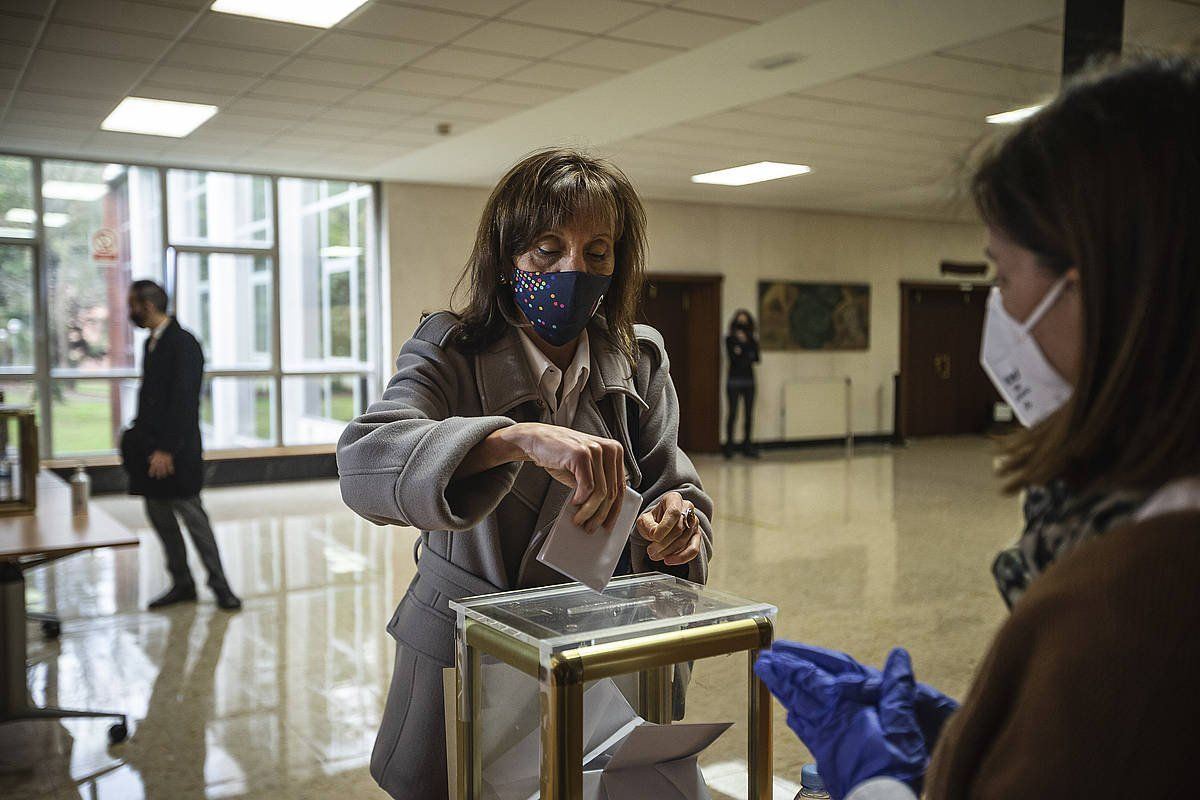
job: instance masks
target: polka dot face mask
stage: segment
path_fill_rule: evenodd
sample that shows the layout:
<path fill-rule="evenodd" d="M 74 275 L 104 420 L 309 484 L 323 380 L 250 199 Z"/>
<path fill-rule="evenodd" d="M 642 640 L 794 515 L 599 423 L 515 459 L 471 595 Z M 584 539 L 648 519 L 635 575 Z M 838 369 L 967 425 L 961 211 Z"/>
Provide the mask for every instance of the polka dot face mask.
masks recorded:
<path fill-rule="evenodd" d="M 611 282 L 611 277 L 575 271 L 557 272 L 530 272 L 514 269 L 511 275 L 511 283 L 516 304 L 529 320 L 535 332 L 550 345 L 560 346 L 577 338 L 597 311 Z"/>

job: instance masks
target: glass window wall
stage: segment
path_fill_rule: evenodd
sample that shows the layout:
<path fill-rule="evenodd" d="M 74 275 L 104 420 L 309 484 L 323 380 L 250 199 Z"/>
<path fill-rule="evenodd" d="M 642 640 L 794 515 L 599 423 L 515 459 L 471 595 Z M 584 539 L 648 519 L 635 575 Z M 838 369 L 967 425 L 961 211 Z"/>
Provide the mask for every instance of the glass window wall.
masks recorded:
<path fill-rule="evenodd" d="M 37 405 L 45 455 L 55 457 L 114 452 L 122 429 L 135 416 L 140 368 L 147 334 L 128 323 L 126 298 L 132 281 L 145 278 L 162 283 L 172 298 L 170 312 L 201 341 L 207 364 L 201 399 L 201 429 L 206 450 L 334 443 L 345 423 L 364 409 L 376 382 L 379 281 L 375 223 L 375 190 L 371 184 L 0 155 L 0 387 L 7 401 Z"/>

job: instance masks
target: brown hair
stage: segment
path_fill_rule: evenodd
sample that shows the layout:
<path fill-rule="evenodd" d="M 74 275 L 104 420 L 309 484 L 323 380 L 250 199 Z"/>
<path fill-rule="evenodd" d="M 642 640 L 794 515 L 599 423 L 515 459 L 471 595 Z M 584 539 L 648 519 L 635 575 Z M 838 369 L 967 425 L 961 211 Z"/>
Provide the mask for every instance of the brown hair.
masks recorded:
<path fill-rule="evenodd" d="M 1009 491 L 1060 478 L 1081 492 L 1117 488 L 1153 488 L 1174 477 L 1200 471 L 1200 62 L 1183 58 L 1142 59 L 1085 74 L 1067 84 L 1056 99 L 992 147 L 973 176 L 972 191 L 983 220 L 1038 256 L 1043 266 L 1057 275 L 1078 268 L 1083 312 L 1083 349 L 1080 374 L 1069 402 L 1040 425 L 1010 437 L 1000 471 Z"/>
<path fill-rule="evenodd" d="M 602 304 L 603 314 L 616 343 L 632 364 L 637 360 L 633 325 L 644 279 L 646 213 L 629 179 L 616 166 L 573 149 L 549 149 L 533 153 L 511 168 L 495 187 L 484 209 L 470 258 L 454 292 L 466 294 L 458 340 L 463 349 L 476 352 L 499 340 L 511 326 L 524 325 L 505 280 L 513 268 L 513 258 L 529 249 L 542 233 L 577 220 L 599 220 L 611 225 L 614 237 L 613 253 L 615 265 L 611 284 Z"/>

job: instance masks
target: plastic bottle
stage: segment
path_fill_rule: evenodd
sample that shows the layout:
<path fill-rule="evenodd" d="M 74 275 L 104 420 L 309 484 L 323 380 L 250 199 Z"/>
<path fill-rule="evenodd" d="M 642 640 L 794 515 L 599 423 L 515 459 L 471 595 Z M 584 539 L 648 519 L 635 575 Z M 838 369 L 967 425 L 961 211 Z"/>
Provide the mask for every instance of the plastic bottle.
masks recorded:
<path fill-rule="evenodd" d="M 79 464 L 69 481 L 70 485 L 72 514 L 76 516 L 82 516 L 88 514 L 88 505 L 90 497 L 91 484 L 90 477 L 87 473 L 83 464 Z"/>
<path fill-rule="evenodd" d="M 811 763 L 803 765 L 801 775 L 801 788 L 796 796 L 796 800 L 803 798 L 812 799 L 830 800 L 831 796 L 826 789 L 825 785 L 818 772 L 816 764 Z"/>

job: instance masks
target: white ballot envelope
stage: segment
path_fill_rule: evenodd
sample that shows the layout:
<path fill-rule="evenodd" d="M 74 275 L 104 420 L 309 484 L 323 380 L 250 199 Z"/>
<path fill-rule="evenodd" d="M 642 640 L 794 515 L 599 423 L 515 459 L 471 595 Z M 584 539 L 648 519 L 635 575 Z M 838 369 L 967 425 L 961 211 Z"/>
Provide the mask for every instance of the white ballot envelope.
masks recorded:
<path fill-rule="evenodd" d="M 647 722 L 637 715 L 611 678 L 592 685 L 584 693 L 584 727 L 583 800 L 631 800 L 645 798 L 660 800 L 711 800 L 697 762 L 698 755 L 730 727 L 732 723 L 659 725 Z M 536 800 L 539 796 L 540 732 L 534 730 L 494 762 L 484 764 L 484 796 L 490 800 Z"/>
<path fill-rule="evenodd" d="M 565 504 L 537 556 L 539 561 L 598 592 L 602 592 L 610 581 L 640 511 L 642 496 L 632 488 L 626 487 L 620 513 L 610 529 L 601 528 L 590 534 L 580 526 L 575 525 L 572 518 L 579 508 L 569 503 Z"/>

